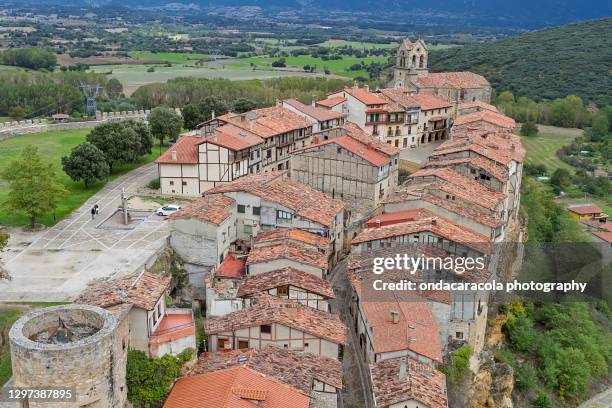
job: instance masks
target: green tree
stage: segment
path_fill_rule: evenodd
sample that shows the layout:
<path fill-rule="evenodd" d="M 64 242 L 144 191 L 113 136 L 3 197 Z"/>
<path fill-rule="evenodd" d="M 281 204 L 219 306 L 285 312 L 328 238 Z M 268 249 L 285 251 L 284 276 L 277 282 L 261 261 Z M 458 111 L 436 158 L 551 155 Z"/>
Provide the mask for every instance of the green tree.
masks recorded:
<path fill-rule="evenodd" d="M 163 145 L 164 140 L 166 137 L 175 139 L 179 136 L 183 122 L 181 117 L 173 110 L 165 107 L 158 107 L 151 110 L 148 118 L 152 136 L 160 141 L 160 150 Z"/>
<path fill-rule="evenodd" d="M 578 349 L 569 347 L 561 350 L 557 357 L 557 362 L 559 371 L 558 376 L 558 384 L 559 394 L 562 399 L 569 398 L 579 400 L 584 397 L 589 384 L 590 376 L 590 372 L 589 365 L 585 358 L 584 354 Z"/>
<path fill-rule="evenodd" d="M 2 252 L 7 245 L 9 240 L 10 236 L 8 232 L 0 229 L 0 252 Z"/>
<path fill-rule="evenodd" d="M 143 122 L 130 120 L 123 122 L 125 126 L 129 127 L 134 130 L 137 134 L 139 138 L 139 146 L 137 152 L 139 156 L 151 154 L 153 145 L 153 138 L 151 134 L 150 126 Z"/>
<path fill-rule="evenodd" d="M 551 177 L 550 182 L 553 187 L 554 191 L 558 194 L 562 191 L 567 190 L 571 185 L 571 176 L 568 170 L 563 168 L 557 168 Z"/>
<path fill-rule="evenodd" d="M 116 123 L 108 123 L 96 126 L 87 136 L 87 141 L 102 151 L 112 174 L 113 165 L 118 162 L 133 162 L 137 160 L 140 155 L 141 149 L 141 143 L 139 134 L 129 125 L 124 122 L 118 122 Z"/>
<path fill-rule="evenodd" d="M 20 106 L 14 106 L 16 107 L 12 107 L 8 112 L 8 115 L 15 120 L 20 121 L 18 120 L 23 120 L 27 115 L 26 109 Z"/>
<path fill-rule="evenodd" d="M 109 96 L 113 99 L 116 99 L 122 97 L 123 93 L 123 86 L 119 80 L 115 78 L 110 78 L 106 86 L 106 91 Z"/>
<path fill-rule="evenodd" d="M 59 181 L 54 166 L 50 164 L 45 164 L 35 146 L 28 146 L 22 151 L 21 155 L 6 168 L 2 176 L 9 184 L 8 205 L 17 212 L 25 213 L 29 218 L 31 227 L 34 227 L 39 216 L 55 209 L 60 197 L 67 192 L 63 185 Z"/>
<path fill-rule="evenodd" d="M 73 148 L 70 156 L 62 157 L 62 166 L 67 175 L 74 181 L 83 180 L 86 188 L 95 182 L 103 180 L 109 177 L 110 173 L 110 168 L 102 151 L 92 144 L 88 143 L 84 143 Z"/>
<path fill-rule="evenodd" d="M 534 346 L 535 334 L 533 326 L 533 322 L 529 317 L 524 314 L 517 316 L 510 316 L 505 326 L 505 328 L 509 334 L 510 344 L 513 349 L 517 351 L 529 351 Z"/>
<path fill-rule="evenodd" d="M 610 125 L 608 119 L 608 115 L 604 112 L 598 112 L 593 118 L 592 124 L 591 135 L 591 140 L 595 142 L 604 140 L 604 138 L 608 135 L 609 131 L 609 127 Z"/>
<path fill-rule="evenodd" d="M 200 120 L 201 116 L 199 108 L 194 104 L 190 104 L 183 107 L 182 112 L 183 119 L 184 121 L 184 125 L 188 130 L 192 130 L 196 129 L 198 125 L 203 121 Z"/>
<path fill-rule="evenodd" d="M 232 111 L 238 113 L 243 113 L 254 109 L 257 107 L 257 103 L 255 101 L 245 98 L 238 98 L 233 102 L 232 107 Z"/>
<path fill-rule="evenodd" d="M 214 112 L 215 117 L 226 114 L 229 110 L 229 106 L 225 101 L 219 97 L 209 96 L 204 98 L 197 104 L 200 114 L 200 123 L 211 119 Z"/>
<path fill-rule="evenodd" d="M 550 400 L 547 394 L 542 391 L 540 391 L 536 399 L 533 404 L 533 408 L 553 408 L 552 402 Z"/>
<path fill-rule="evenodd" d="M 539 130 L 537 126 L 534 122 L 525 122 L 521 127 L 520 131 L 521 135 L 530 137 L 533 136 L 537 136 Z"/>

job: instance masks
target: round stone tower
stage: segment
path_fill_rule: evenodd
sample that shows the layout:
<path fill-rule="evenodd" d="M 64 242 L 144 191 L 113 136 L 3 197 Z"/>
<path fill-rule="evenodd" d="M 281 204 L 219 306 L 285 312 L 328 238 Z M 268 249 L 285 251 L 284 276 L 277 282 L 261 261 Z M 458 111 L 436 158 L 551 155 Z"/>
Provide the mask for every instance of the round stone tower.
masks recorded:
<path fill-rule="evenodd" d="M 13 386 L 28 388 L 71 388 L 76 397 L 72 402 L 29 401 L 21 404 L 32 408 L 43 407 L 84 407 L 93 408 L 124 407 L 127 399 L 127 388 L 125 379 L 128 342 L 128 319 L 119 320 L 110 312 L 94 306 L 76 304 L 51 307 L 35 311 L 21 317 L 12 327 L 9 334 L 13 373 Z"/>

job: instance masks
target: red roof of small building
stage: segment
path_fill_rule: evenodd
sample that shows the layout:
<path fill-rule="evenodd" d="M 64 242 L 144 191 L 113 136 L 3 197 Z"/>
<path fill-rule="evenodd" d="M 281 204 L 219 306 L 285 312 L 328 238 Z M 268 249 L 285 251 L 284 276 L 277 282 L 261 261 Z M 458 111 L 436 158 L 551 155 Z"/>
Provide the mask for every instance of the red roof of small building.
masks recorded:
<path fill-rule="evenodd" d="M 215 277 L 236 278 L 242 278 L 245 274 L 245 259 L 241 259 L 237 258 L 230 254 L 228 255 L 215 271 Z"/>
<path fill-rule="evenodd" d="M 594 204 L 578 204 L 574 205 L 571 205 L 567 207 L 568 210 L 575 213 L 581 215 L 600 214 L 604 211 L 601 208 Z"/>
<path fill-rule="evenodd" d="M 448 108 L 452 106 L 448 101 L 440 97 L 434 95 L 421 93 L 419 94 L 415 94 L 409 97 L 416 101 L 419 105 L 421 111 L 425 111 L 435 109 L 441 109 Z"/>
<path fill-rule="evenodd" d="M 272 377 L 260 373 L 250 368 L 242 366 L 234 367 L 204 374 L 180 378 L 173 386 L 164 404 L 164 408 L 250 408 L 258 406 L 269 408 L 308 408 L 310 404 L 310 397 L 297 389 Z"/>
<path fill-rule="evenodd" d="M 246 149 L 264 143 L 263 139 L 255 134 L 246 130 L 231 124 L 227 124 L 214 129 L 214 134 L 204 139 L 200 144 L 209 143 L 226 148 L 233 151 L 237 151 Z"/>
<path fill-rule="evenodd" d="M 197 145 L 204 140 L 200 137 L 192 136 L 181 136 L 174 145 L 171 146 L 154 162 L 164 164 L 198 164 L 198 150 Z M 173 159 L 173 151 L 176 155 L 176 160 Z"/>
<path fill-rule="evenodd" d="M 370 92 L 364 88 L 360 88 L 355 86 L 356 87 L 349 87 L 345 88 L 344 92 L 351 95 L 366 105 L 383 105 L 387 104 L 387 100 L 375 94 Z"/>
<path fill-rule="evenodd" d="M 304 104 L 295 99 L 288 99 L 282 102 L 291 106 L 297 110 L 310 117 L 317 121 L 322 122 L 335 119 L 339 119 L 347 115 L 328 109 L 318 107 Z"/>
<path fill-rule="evenodd" d="M 386 155 L 371 147 L 348 135 L 345 135 L 322 141 L 294 150 L 292 153 L 297 153 L 310 151 L 326 145 L 334 144 L 342 148 L 368 162 L 378 167 L 382 166 L 390 162 L 390 158 Z"/>
<path fill-rule="evenodd" d="M 487 110 L 483 111 L 479 111 L 461 115 L 456 118 L 454 122 L 454 126 L 460 126 L 475 122 L 487 122 L 498 126 L 512 129 L 516 127 L 515 120 L 509 117 L 499 113 Z"/>
<path fill-rule="evenodd" d="M 249 265 L 268 262 L 279 259 L 288 259 L 297 262 L 317 267 L 325 270 L 328 266 L 327 255 L 324 253 L 306 248 L 304 246 L 289 242 L 266 246 L 261 246 L 253 248 L 249 253 L 246 264 Z"/>
<path fill-rule="evenodd" d="M 240 283 L 237 297 L 246 297 L 254 294 L 281 286 L 290 285 L 322 296 L 328 299 L 335 297 L 331 284 L 327 281 L 318 277 L 291 267 L 281 269 L 244 277 Z"/>
<path fill-rule="evenodd" d="M 346 98 L 339 96 L 335 96 L 327 99 L 321 100 L 316 102 L 316 105 L 319 105 L 324 106 L 328 108 L 332 108 L 344 102 L 346 102 Z"/>
<path fill-rule="evenodd" d="M 171 220 L 185 218 L 191 218 L 212 223 L 218 225 L 227 219 L 232 215 L 235 202 L 231 197 L 228 197 L 221 194 L 217 194 L 204 197 L 191 202 L 180 210 L 172 214 L 167 218 Z"/>
<path fill-rule="evenodd" d="M 217 119 L 234 125 L 238 127 L 246 130 L 264 139 L 290 132 L 296 130 L 311 127 L 312 123 L 299 115 L 285 108 L 275 105 L 275 106 L 253 110 L 242 114 L 229 113 L 218 117 Z"/>
<path fill-rule="evenodd" d="M 612 243 L 612 232 L 608 231 L 600 231 L 598 232 L 593 232 L 593 236 L 594 235 L 604 241 L 610 243 Z"/>

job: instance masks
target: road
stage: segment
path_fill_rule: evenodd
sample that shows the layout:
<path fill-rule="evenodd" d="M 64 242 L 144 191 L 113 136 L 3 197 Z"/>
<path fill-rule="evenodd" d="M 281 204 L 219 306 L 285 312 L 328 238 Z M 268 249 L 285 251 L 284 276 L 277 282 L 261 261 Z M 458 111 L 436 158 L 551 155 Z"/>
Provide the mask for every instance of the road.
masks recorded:
<path fill-rule="evenodd" d="M 357 339 L 349 309 L 349 305 L 351 301 L 351 295 L 349 283 L 346 277 L 346 260 L 341 260 L 332 271 L 329 278 L 333 288 L 336 297 L 331 303 L 333 313 L 339 314 L 347 329 L 348 335 L 347 339 L 348 343 L 345 347 L 343 359 L 344 381 L 345 384 L 342 395 L 343 408 L 372 408 L 373 404 L 371 400 L 371 390 L 368 365 L 363 361 Z"/>
<path fill-rule="evenodd" d="M 612 407 L 612 389 L 609 389 L 597 395 L 580 405 L 578 408 L 607 408 Z"/>
<path fill-rule="evenodd" d="M 157 167 L 153 162 L 132 171 L 110 182 L 68 217 L 42 233 L 32 236 L 31 242 L 27 242 L 22 234 L 9 242 L 9 251 L 3 255 L 5 266 L 11 276 L 11 281 L 0 281 L 0 301 L 63 301 L 70 300 L 80 293 L 91 281 L 98 279 L 109 279 L 139 270 L 164 246 L 169 233 L 167 223 L 161 218 L 151 213 L 140 222 L 136 222 L 129 230 L 115 222 L 104 222 L 115 213 L 121 202 L 121 190 L 125 189 L 127 196 L 133 194 L 157 175 Z M 92 220 L 90 211 L 95 203 L 101 208 L 96 218 Z"/>

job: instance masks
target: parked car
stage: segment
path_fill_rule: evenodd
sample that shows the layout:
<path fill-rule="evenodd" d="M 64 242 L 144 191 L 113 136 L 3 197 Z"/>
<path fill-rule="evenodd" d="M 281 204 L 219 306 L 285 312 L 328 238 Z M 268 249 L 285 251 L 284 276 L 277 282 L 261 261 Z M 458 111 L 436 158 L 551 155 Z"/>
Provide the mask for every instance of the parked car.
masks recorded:
<path fill-rule="evenodd" d="M 177 205 L 167 205 L 162 207 L 161 207 L 156 210 L 157 215 L 162 216 L 167 216 L 181 209 L 181 207 Z"/>

